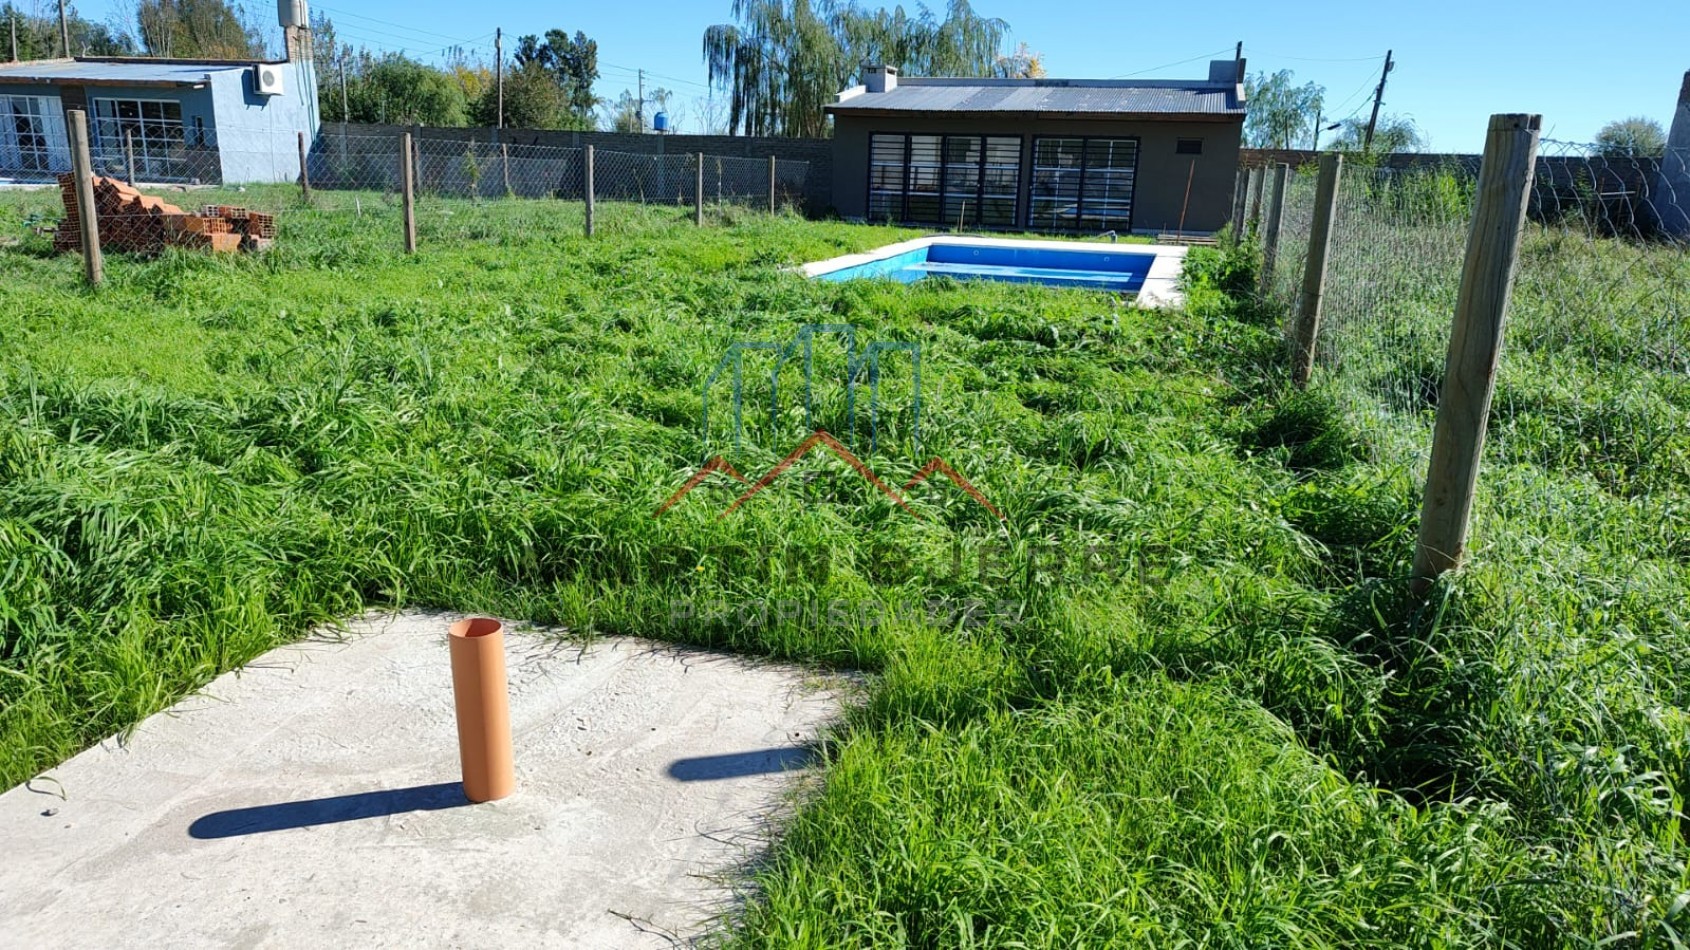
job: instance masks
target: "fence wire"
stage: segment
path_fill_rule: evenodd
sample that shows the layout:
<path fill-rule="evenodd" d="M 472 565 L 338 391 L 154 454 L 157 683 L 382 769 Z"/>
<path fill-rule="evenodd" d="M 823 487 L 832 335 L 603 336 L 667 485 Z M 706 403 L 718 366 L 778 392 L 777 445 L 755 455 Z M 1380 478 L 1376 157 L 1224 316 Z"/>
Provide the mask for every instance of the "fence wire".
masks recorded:
<path fill-rule="evenodd" d="M 1491 412 L 1488 457 L 1495 464 L 1527 464 L 1580 475 L 1625 498 L 1661 492 L 1690 503 L 1690 225 L 1690 195 L 1679 194 L 1687 158 L 1605 157 L 1590 144 L 1541 142 Z M 1347 162 L 1340 179 L 1323 299 L 1316 384 L 1330 392 L 1379 451 L 1416 463 L 1424 461 L 1441 387 L 1475 196 L 1476 160 L 1400 170 Z M 1316 171 L 1312 166 L 1298 171 L 1289 183 L 1276 266 L 1266 283 L 1267 297 L 1293 320 L 1299 304 L 1314 206 Z"/>
<path fill-rule="evenodd" d="M 400 136 L 345 135 L 331 131 L 306 144 L 303 181 L 298 137 L 280 134 L 267 141 L 220 145 L 209 131 L 191 141 L 156 143 L 125 136 L 114 146 L 109 135 L 91 150 L 102 245 L 109 251 L 151 253 L 168 246 L 254 251 L 286 237 L 289 227 L 349 215 L 360 219 L 360 227 L 385 229 L 401 241 L 404 168 Z M 584 223 L 588 149 L 433 137 L 414 139 L 411 165 L 419 241 L 500 240 L 547 231 L 580 230 Z M 700 194 L 712 220 L 732 209 L 770 211 L 803 206 L 809 171 L 808 162 L 688 153 L 656 155 L 594 149 L 592 190 L 603 215 L 619 204 L 692 208 Z M 60 187 L 23 198 L 32 220 L 57 221 L 55 243 L 62 251 L 79 247 L 70 156 L 44 153 L 23 178 Z"/>

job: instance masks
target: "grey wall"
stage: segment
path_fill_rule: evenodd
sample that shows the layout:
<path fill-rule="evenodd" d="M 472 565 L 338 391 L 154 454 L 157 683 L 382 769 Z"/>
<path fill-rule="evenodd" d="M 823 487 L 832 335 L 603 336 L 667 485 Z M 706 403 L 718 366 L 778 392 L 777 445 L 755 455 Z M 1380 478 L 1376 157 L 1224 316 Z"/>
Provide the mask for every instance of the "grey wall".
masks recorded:
<path fill-rule="evenodd" d="M 220 155 L 223 179 L 226 183 L 295 182 L 299 174 L 297 134 L 304 131 L 308 147 L 317 136 L 316 83 L 307 65 L 302 63 L 279 64 L 283 74 L 283 95 L 261 96 L 255 92 L 252 70 L 244 68 L 211 72 L 210 98 Z"/>
<path fill-rule="evenodd" d="M 939 134 L 1018 135 L 1022 137 L 1021 215 L 1024 222 L 1031 179 L 1033 139 L 1039 136 L 1090 136 L 1139 138 L 1139 162 L 1134 193 L 1133 230 L 1143 232 L 1171 231 L 1182 227 L 1187 231 L 1208 232 L 1220 229 L 1229 219 L 1242 130 L 1242 117 L 1211 121 L 1045 119 L 1019 117 L 837 116 L 833 144 L 832 204 L 843 217 L 860 218 L 866 215 L 869 137 L 873 132 Z M 1176 138 L 1203 138 L 1202 156 L 1175 155 Z M 1191 195 L 1186 201 L 1188 177 Z"/>
<path fill-rule="evenodd" d="M 353 123 L 324 123 L 317 143 L 328 174 L 344 148 L 349 154 L 348 161 L 364 169 L 353 173 L 370 177 L 392 167 L 392 144 L 401 132 L 413 132 L 426 165 L 430 155 L 462 155 L 467 143 L 512 145 L 513 162 L 543 163 L 546 149 L 575 149 L 591 144 L 598 153 L 617 152 L 670 157 L 663 167 L 679 168 L 687 157 L 701 152 L 712 157 L 737 157 L 764 162 L 772 155 L 782 162 L 805 162 L 808 166 L 802 188 L 805 211 L 821 215 L 831 211 L 831 141 L 824 139 L 691 135 L 626 134 L 603 132 L 407 126 Z M 608 159 L 600 157 L 594 185 L 601 190 L 615 186 Z M 513 167 L 513 185 L 541 181 L 537 175 Z M 683 180 L 676 192 L 690 199 L 691 182 Z M 567 192 L 572 177 L 565 172 L 561 187 Z M 371 153 L 361 160 L 358 154 L 361 150 Z"/>
<path fill-rule="evenodd" d="M 1655 190 L 1657 195 L 1656 210 L 1661 228 L 1668 233 L 1681 238 L 1690 238 L 1690 72 L 1686 72 L 1671 125 L 1666 152 L 1661 162 Z"/>

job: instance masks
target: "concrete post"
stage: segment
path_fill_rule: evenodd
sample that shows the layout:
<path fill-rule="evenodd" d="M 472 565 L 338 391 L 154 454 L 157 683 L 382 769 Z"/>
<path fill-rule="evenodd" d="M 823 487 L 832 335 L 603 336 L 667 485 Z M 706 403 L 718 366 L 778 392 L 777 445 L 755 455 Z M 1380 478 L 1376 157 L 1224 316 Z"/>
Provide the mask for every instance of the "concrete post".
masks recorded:
<path fill-rule="evenodd" d="M 1690 238 L 1690 72 L 1685 72 L 1671 126 L 1666 151 L 1662 158 L 1652 198 L 1656 216 L 1663 231 L 1678 238 Z"/>

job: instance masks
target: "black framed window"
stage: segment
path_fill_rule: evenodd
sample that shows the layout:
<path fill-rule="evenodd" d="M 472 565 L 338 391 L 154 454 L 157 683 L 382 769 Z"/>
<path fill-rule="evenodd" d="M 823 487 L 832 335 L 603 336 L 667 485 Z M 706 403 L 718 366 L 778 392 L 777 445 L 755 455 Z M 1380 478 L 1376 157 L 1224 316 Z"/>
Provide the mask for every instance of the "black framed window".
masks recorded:
<path fill-rule="evenodd" d="M 1033 146 L 1033 172 L 1028 221 L 1031 228 L 1046 230 L 1129 230 L 1139 144 L 1137 138 L 1037 137 Z"/>
<path fill-rule="evenodd" d="M 940 226 L 1014 227 L 1017 221 L 1022 139 L 1017 136 L 970 136 L 904 133 L 875 133 L 870 136 L 867 217 L 871 219 Z"/>
<path fill-rule="evenodd" d="M 1176 142 L 1176 154 L 1185 155 L 1201 155 L 1203 151 L 1203 138 L 1178 138 Z"/>

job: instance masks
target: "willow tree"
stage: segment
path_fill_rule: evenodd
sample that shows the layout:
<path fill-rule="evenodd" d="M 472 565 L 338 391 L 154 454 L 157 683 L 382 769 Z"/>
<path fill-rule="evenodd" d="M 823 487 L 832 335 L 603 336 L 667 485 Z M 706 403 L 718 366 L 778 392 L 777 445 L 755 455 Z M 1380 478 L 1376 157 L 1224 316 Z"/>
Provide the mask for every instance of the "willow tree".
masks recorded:
<path fill-rule="evenodd" d="M 941 20 L 923 5 L 913 17 L 902 7 L 868 10 L 835 0 L 733 0 L 732 13 L 736 22 L 708 27 L 702 48 L 711 84 L 729 93 L 729 131 L 757 135 L 821 136 L 827 131 L 824 109 L 839 90 L 851 84 L 857 69 L 864 63 L 885 63 L 908 75 L 951 76 L 991 76 L 997 68 L 1008 27 L 1003 20 L 978 16 L 966 0 L 951 0 Z"/>

